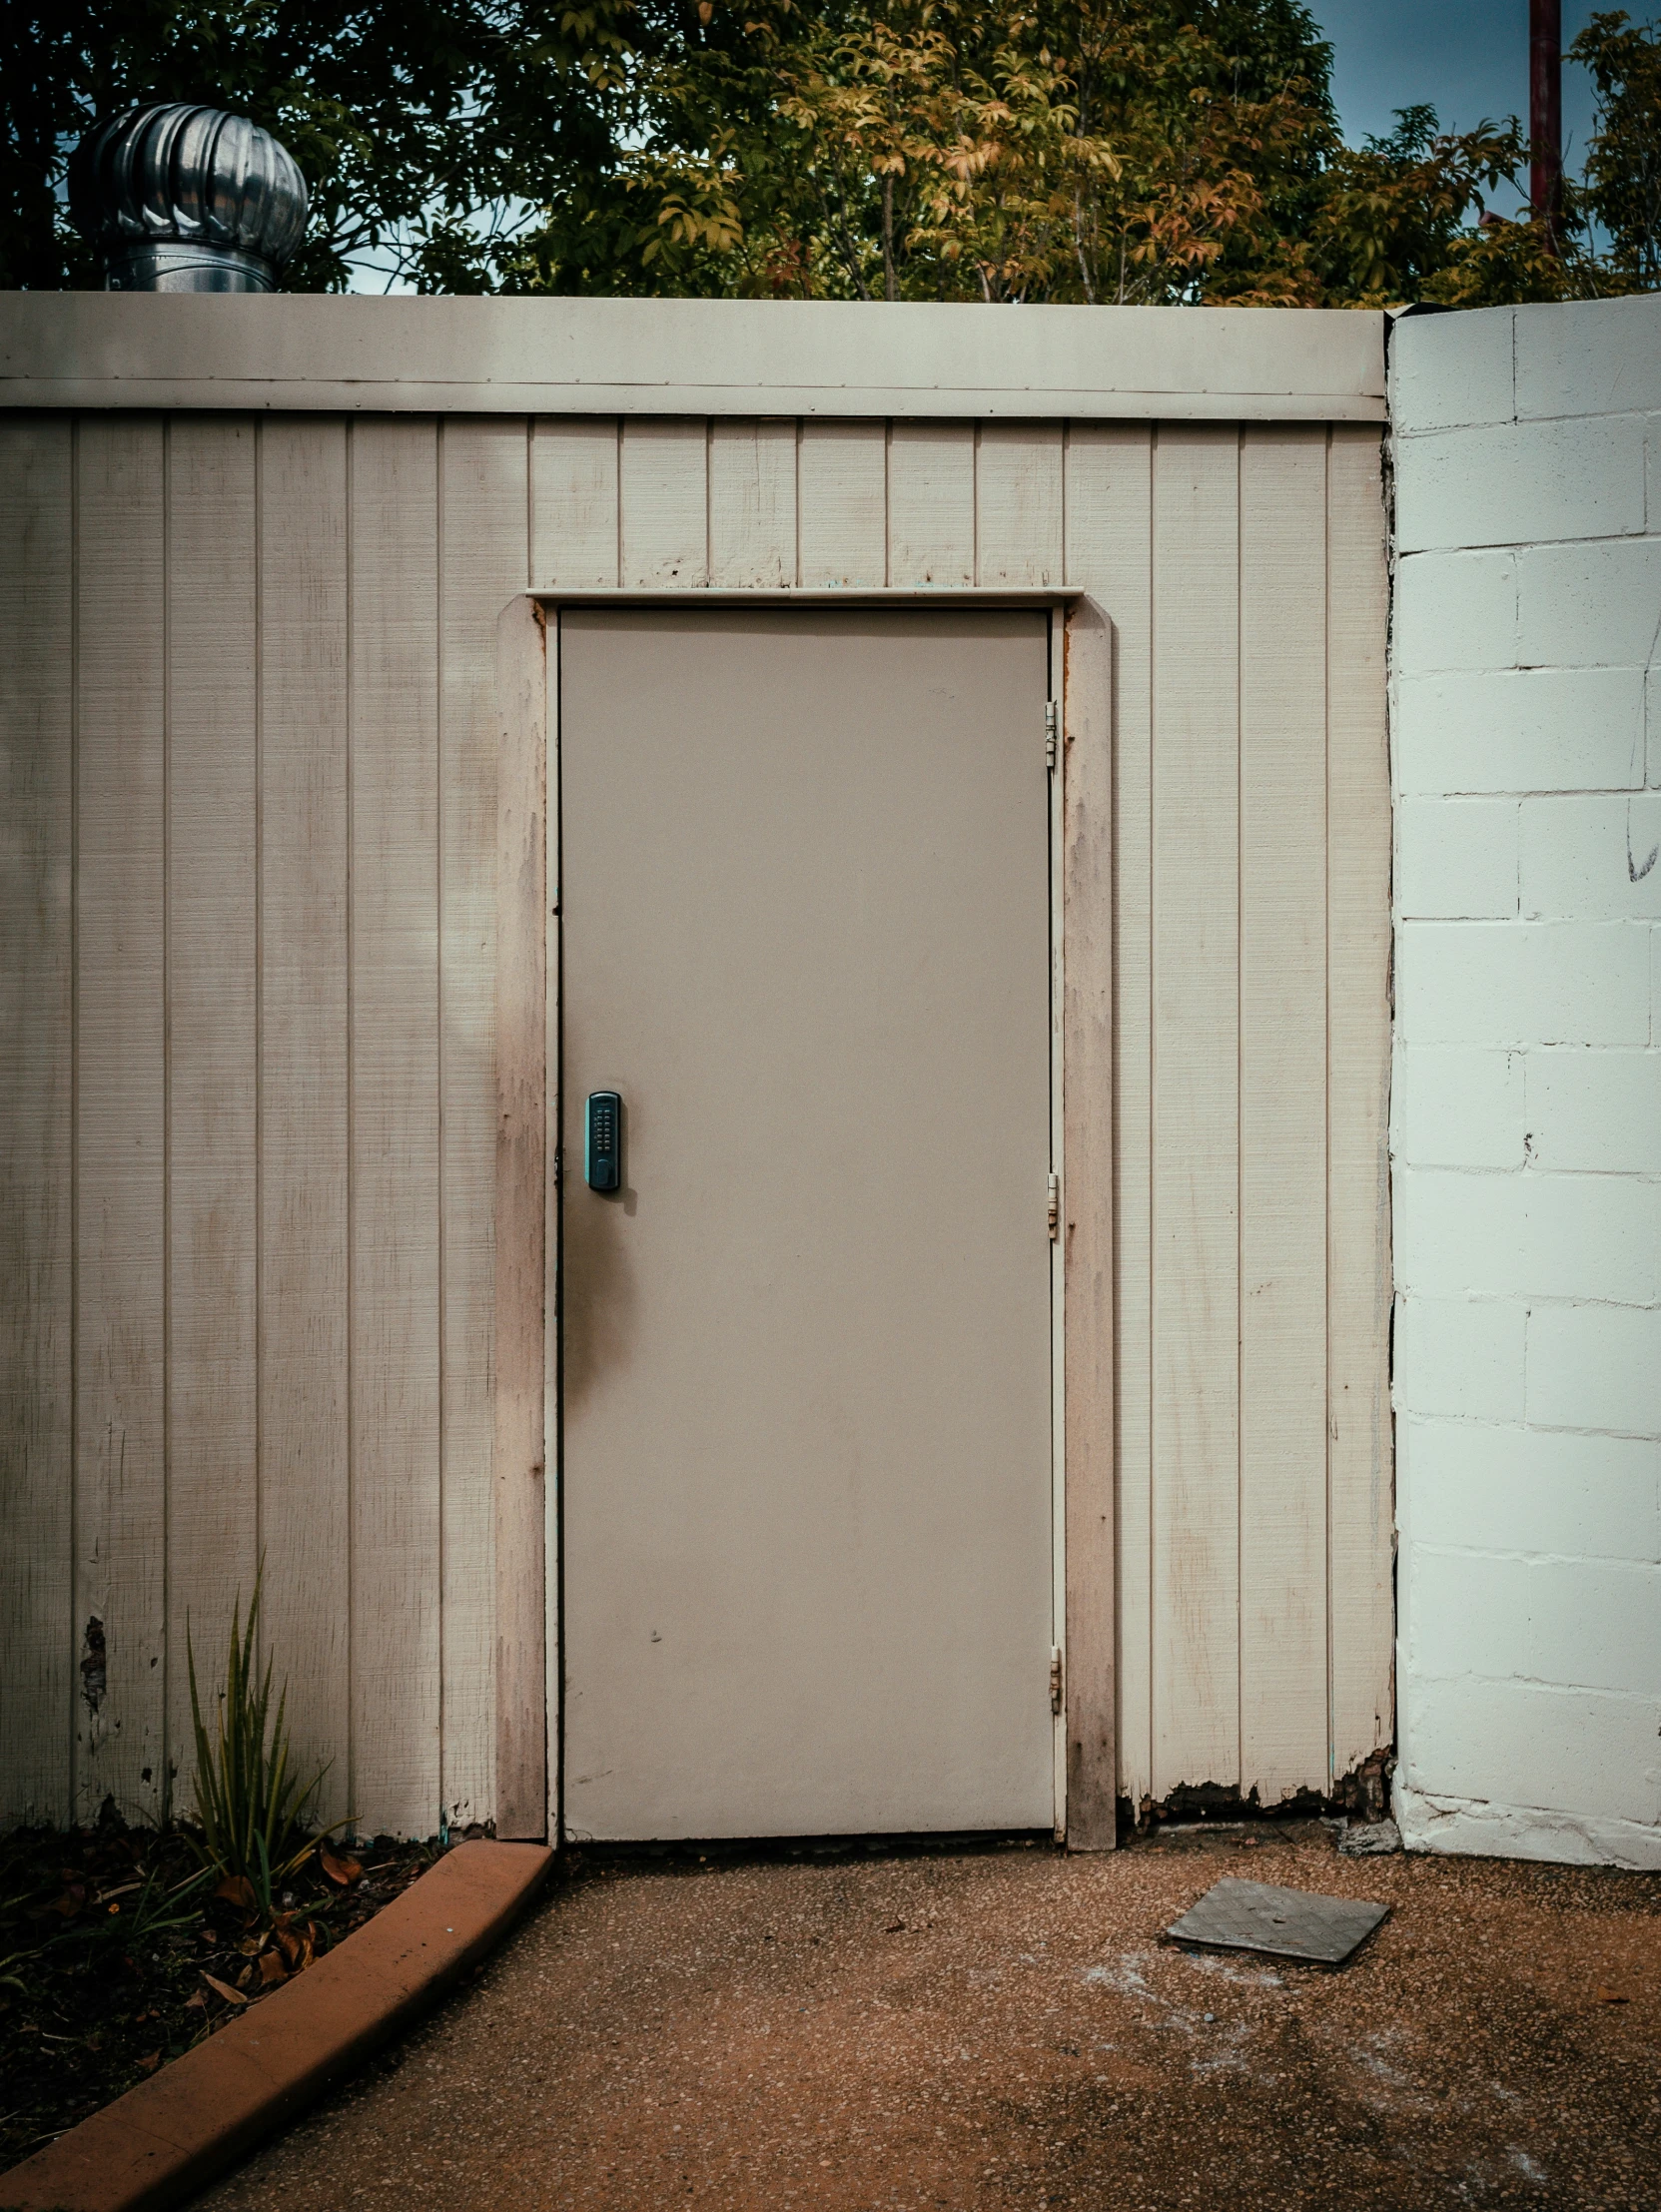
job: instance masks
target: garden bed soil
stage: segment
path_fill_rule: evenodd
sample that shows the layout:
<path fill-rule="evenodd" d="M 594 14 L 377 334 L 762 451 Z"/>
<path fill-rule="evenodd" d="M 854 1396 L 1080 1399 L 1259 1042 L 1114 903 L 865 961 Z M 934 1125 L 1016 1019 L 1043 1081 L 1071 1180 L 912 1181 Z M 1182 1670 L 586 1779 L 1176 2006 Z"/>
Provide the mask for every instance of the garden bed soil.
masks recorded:
<path fill-rule="evenodd" d="M 316 1851 L 263 1911 L 249 1883 L 221 1883 L 204 1871 L 188 1834 L 133 1828 L 106 1817 L 92 1831 L 17 1831 L 0 1842 L 0 2171 L 7 2170 L 284 1985 L 403 1891 L 442 1855 L 439 1843 L 398 1843 L 391 1839 Z"/>

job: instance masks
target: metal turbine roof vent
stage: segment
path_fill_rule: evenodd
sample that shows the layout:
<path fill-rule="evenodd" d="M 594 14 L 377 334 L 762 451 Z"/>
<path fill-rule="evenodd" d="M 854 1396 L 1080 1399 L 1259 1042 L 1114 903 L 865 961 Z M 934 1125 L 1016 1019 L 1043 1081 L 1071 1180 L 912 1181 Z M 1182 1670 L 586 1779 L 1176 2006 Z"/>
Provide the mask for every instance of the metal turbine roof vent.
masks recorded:
<path fill-rule="evenodd" d="M 91 130 L 70 161 L 69 208 L 77 228 L 104 252 L 107 290 L 179 292 L 269 292 L 303 240 L 308 207 L 308 187 L 291 154 L 275 137 L 246 118 L 200 105 L 156 104 L 135 107 Z"/>

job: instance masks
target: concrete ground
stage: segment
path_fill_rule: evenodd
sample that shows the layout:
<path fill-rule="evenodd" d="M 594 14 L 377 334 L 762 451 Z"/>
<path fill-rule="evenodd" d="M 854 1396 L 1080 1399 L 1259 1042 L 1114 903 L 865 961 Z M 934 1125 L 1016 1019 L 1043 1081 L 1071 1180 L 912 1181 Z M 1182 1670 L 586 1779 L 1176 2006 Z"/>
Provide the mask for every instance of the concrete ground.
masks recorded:
<path fill-rule="evenodd" d="M 1325 1830 L 1307 1825 L 1168 1836 L 1103 1858 L 1067 1858 L 1042 1845 L 907 1856 L 577 1864 L 474 1983 L 363 2077 L 254 2158 L 203 2200 L 215 2212 L 419 2205 L 426 2212 L 645 2212 L 672 2204 L 776 2212 L 887 2212 L 890 2207 L 1044 2207 L 1119 2212 L 1185 2207 L 1661 2206 L 1661 1877 L 1494 1861 L 1339 1857 Z M 1334 1973 L 1174 1950 L 1158 1933 L 1222 1873 L 1386 1901 L 1392 1915 L 1348 1969 Z"/>

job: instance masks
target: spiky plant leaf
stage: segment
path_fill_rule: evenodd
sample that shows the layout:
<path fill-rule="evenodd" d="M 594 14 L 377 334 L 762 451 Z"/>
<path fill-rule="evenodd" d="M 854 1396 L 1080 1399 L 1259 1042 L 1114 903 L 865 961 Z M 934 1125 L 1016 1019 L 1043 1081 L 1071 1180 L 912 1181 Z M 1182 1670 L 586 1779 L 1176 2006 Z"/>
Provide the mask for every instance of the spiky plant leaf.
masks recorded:
<path fill-rule="evenodd" d="M 305 1783 L 292 1769 L 284 1684 L 272 1715 L 273 1660 L 259 1673 L 256 1654 L 263 1575 L 262 1561 L 244 1624 L 239 1590 L 233 1613 L 225 1682 L 212 1735 L 204 1719 L 187 1617 L 187 1660 L 196 1753 L 196 1797 L 204 1860 L 223 1877 L 249 1878 L 267 1912 L 280 1885 L 308 1858 L 321 1835 L 349 1825 L 345 1819 L 318 1833 L 311 1825 L 328 1762 Z"/>

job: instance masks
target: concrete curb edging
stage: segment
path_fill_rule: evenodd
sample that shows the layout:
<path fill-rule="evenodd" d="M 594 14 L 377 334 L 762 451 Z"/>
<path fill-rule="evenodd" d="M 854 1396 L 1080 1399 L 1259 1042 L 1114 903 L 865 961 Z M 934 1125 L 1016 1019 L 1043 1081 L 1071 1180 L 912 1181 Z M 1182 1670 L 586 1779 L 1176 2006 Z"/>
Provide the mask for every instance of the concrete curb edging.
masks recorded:
<path fill-rule="evenodd" d="M 409 2023 L 499 1941 L 547 1878 L 554 1853 L 541 1844 L 476 1841 L 459 1844 L 364 1925 L 288 1984 L 0 2178 L 0 2212 L 161 2212 L 194 2194 L 260 2139 L 290 2120 Z"/>

